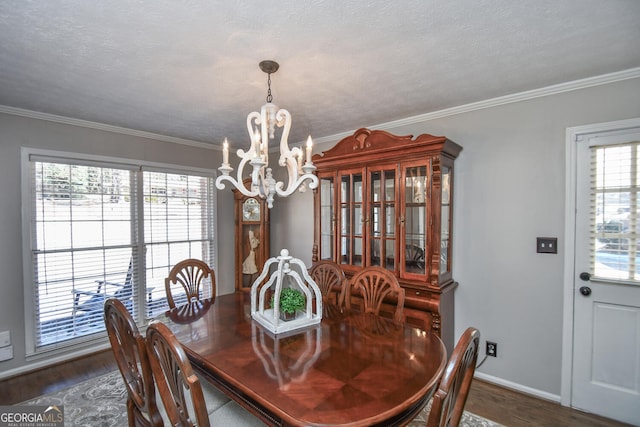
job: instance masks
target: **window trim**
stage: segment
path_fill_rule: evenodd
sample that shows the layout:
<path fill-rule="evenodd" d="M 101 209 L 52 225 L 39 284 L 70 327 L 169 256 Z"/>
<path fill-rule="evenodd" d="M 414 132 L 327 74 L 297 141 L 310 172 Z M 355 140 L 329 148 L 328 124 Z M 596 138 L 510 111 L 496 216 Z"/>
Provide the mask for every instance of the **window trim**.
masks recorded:
<path fill-rule="evenodd" d="M 89 347 L 97 348 L 107 343 L 107 336 L 105 332 L 91 335 L 85 339 L 79 338 L 69 345 L 51 346 L 50 348 L 36 349 L 37 342 L 35 332 L 35 321 L 34 286 L 32 278 L 34 267 L 31 254 L 32 242 L 31 218 L 33 214 L 31 201 L 32 196 L 31 190 L 33 186 L 30 162 L 34 160 L 88 165 L 92 166 L 115 167 L 137 171 L 149 171 L 169 173 L 188 173 L 214 179 L 216 175 L 216 170 L 187 166 L 91 154 L 25 147 L 21 147 L 21 217 L 23 278 L 22 287 L 24 291 L 25 349 L 25 357 L 27 361 L 40 359 L 58 354 L 80 352 Z M 210 264 L 214 271 L 218 271 L 218 260 L 217 193 L 217 189 L 212 184 L 210 203 L 212 204 L 210 221 L 214 236 L 212 244 L 214 251 Z M 137 209 L 141 208 L 143 200 L 139 198 Z M 139 241 L 140 245 L 144 246 L 144 241 Z M 142 186 L 142 179 L 138 185 Z"/>

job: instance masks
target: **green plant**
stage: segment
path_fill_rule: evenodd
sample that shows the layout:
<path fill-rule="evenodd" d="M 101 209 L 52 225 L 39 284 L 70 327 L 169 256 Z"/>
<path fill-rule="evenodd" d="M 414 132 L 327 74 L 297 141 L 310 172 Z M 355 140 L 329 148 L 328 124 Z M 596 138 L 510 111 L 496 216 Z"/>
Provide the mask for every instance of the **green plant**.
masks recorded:
<path fill-rule="evenodd" d="M 305 309 L 306 300 L 304 294 L 300 290 L 292 288 L 285 288 L 281 290 L 280 299 L 280 312 L 288 314 L 292 314 L 299 310 Z M 271 302 L 271 306 L 274 307 L 273 296 Z"/>

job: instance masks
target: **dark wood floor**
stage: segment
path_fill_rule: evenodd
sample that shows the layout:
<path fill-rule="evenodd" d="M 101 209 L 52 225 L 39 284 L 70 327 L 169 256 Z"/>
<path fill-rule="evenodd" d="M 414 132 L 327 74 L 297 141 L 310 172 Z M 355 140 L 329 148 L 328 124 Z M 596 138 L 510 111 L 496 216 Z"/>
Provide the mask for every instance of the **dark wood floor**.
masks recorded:
<path fill-rule="evenodd" d="M 537 398 L 483 381 L 474 379 L 465 409 L 471 412 L 507 426 L 548 426 L 559 427 L 563 426 L 580 427 L 620 427 L 629 425 L 561 406 L 560 404 Z"/>
<path fill-rule="evenodd" d="M 466 407 L 469 411 L 507 426 L 534 426 L 619 427 L 628 425 L 567 408 L 555 403 L 539 399 L 476 379 L 473 383 Z M 0 381 L 0 405 L 12 405 L 35 397 L 71 386 L 82 381 L 117 369 L 111 352 L 105 351 L 90 356 L 77 359 L 31 373 Z"/>

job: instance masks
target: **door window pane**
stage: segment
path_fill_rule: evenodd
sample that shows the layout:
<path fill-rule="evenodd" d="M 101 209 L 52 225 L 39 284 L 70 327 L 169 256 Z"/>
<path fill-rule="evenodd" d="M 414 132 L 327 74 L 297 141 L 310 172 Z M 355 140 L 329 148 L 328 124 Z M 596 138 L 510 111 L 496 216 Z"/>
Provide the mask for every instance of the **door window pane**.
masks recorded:
<path fill-rule="evenodd" d="M 638 184 L 640 176 L 638 169 L 639 150 L 640 142 L 621 145 L 599 146 L 591 148 L 591 241 L 591 251 L 592 265 L 595 276 L 612 279 L 640 281 L 638 253 L 640 248 L 640 227 L 638 191 Z"/>

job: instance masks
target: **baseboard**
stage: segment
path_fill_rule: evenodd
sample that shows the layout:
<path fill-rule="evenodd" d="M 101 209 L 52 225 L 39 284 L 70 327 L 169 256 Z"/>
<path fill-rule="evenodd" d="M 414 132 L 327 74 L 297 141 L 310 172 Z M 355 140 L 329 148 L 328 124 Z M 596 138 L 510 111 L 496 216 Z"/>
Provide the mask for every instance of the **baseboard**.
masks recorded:
<path fill-rule="evenodd" d="M 65 362 L 111 348 L 109 343 L 104 343 L 102 344 L 96 345 L 72 352 L 51 357 L 44 359 L 15 368 L 0 372 L 0 380 L 5 380 L 20 375 L 25 374 L 42 369 L 50 367 L 56 364 Z"/>
<path fill-rule="evenodd" d="M 474 377 L 484 381 L 510 389 L 516 391 L 542 399 L 557 403 L 561 403 L 561 396 L 529 387 L 500 378 L 476 371 Z"/>

